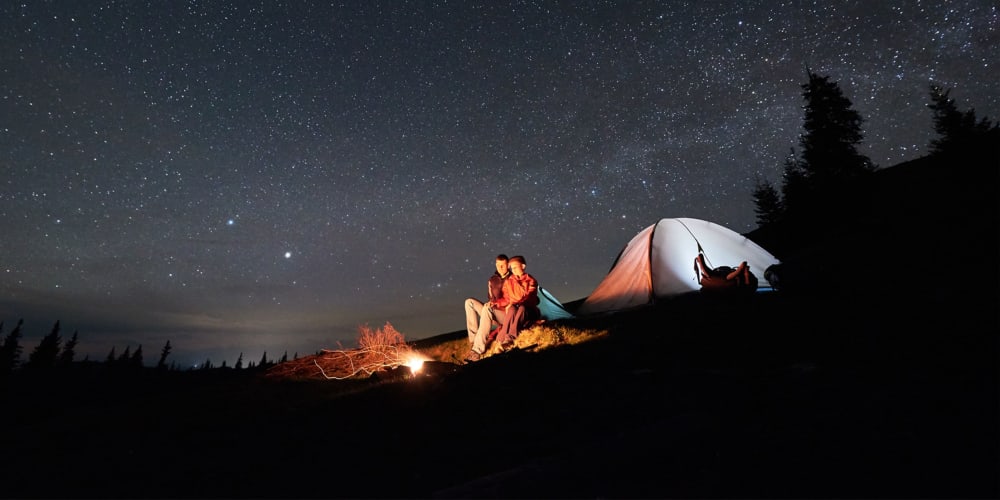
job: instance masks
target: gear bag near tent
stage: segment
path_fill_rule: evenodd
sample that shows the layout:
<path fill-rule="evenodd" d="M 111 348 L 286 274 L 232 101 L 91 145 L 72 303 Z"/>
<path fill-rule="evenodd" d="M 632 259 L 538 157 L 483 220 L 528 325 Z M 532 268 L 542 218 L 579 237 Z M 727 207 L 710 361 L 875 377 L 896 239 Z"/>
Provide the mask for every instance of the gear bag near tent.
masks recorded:
<path fill-rule="evenodd" d="M 631 239 L 621 252 L 607 275 L 575 312 L 578 316 L 617 311 L 653 303 L 658 299 L 700 290 L 698 275 L 693 268 L 693 261 L 702 252 L 709 266 L 735 266 L 745 260 L 755 275 L 763 277 L 767 268 L 780 262 L 773 255 L 743 235 L 715 223 L 691 218 L 665 218 L 641 231 Z M 761 286 L 767 282 L 761 279 Z"/>

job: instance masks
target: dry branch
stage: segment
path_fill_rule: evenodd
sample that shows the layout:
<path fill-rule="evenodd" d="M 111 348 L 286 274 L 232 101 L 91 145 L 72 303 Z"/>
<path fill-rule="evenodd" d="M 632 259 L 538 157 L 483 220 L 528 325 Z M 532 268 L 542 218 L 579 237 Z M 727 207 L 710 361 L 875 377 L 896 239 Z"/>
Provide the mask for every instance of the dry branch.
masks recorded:
<path fill-rule="evenodd" d="M 359 327 L 358 348 L 353 349 L 323 350 L 318 354 L 297 359 L 277 365 L 268 370 L 266 376 L 278 378 L 341 380 L 355 378 L 365 378 L 377 372 L 395 368 L 407 363 L 410 358 L 418 355 L 405 341 L 404 336 L 388 323 L 383 328 L 374 330 L 366 325 Z"/>

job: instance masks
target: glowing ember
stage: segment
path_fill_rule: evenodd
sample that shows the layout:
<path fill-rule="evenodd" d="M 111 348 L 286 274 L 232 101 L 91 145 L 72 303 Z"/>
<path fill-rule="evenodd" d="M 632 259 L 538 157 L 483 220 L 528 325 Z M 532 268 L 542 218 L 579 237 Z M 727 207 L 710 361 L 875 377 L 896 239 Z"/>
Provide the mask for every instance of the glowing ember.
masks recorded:
<path fill-rule="evenodd" d="M 409 367 L 411 373 L 416 374 L 422 367 L 424 362 L 428 360 L 428 359 L 416 353 L 411 353 L 407 359 L 404 364 Z"/>

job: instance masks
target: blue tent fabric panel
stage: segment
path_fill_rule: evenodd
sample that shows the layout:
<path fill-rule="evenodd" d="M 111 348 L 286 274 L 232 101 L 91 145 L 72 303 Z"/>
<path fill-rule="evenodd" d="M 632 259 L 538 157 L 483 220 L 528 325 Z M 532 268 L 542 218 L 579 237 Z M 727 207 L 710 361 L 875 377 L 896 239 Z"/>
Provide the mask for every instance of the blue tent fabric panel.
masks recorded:
<path fill-rule="evenodd" d="M 539 287 L 538 293 L 539 303 L 539 308 L 542 318 L 549 321 L 555 320 L 572 318 L 573 316 L 570 312 L 566 310 L 562 303 L 544 288 Z"/>

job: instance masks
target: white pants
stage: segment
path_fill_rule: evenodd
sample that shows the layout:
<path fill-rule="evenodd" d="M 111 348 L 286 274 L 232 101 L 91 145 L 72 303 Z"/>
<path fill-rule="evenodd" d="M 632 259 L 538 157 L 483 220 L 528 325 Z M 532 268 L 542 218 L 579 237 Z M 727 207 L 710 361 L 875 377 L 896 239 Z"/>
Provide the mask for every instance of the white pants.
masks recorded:
<path fill-rule="evenodd" d="M 488 335 L 494 328 L 499 326 L 504 321 L 505 315 L 503 310 L 484 306 L 482 302 L 474 298 L 468 298 L 465 302 L 465 307 L 468 337 L 472 350 L 480 354 L 485 352 Z"/>

